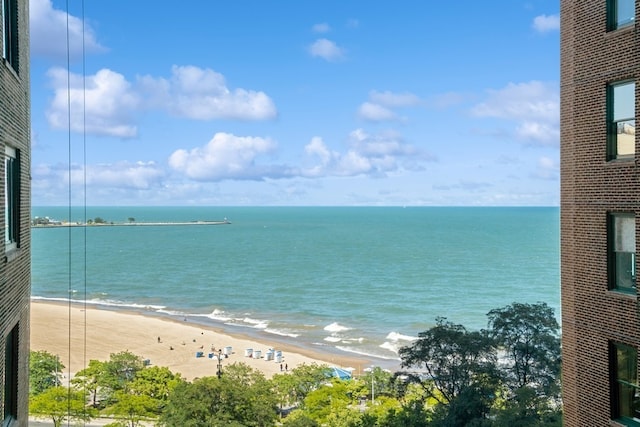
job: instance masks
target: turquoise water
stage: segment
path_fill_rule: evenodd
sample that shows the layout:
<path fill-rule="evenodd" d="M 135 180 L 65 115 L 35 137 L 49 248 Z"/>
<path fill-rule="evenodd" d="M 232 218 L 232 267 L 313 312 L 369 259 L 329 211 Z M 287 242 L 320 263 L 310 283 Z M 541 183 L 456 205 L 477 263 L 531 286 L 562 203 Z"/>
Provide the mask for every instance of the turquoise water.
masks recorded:
<path fill-rule="evenodd" d="M 86 218 L 100 217 L 108 221 L 125 222 L 131 216 L 138 222 L 221 220 L 228 217 L 231 225 L 120 227 L 35 228 L 32 232 L 32 293 L 35 298 L 62 300 L 70 298 L 115 308 L 127 308 L 164 316 L 175 316 L 197 322 L 211 323 L 245 333 L 292 341 L 300 345 L 369 355 L 393 361 L 398 359 L 395 351 L 442 316 L 473 329 L 485 328 L 487 311 L 515 302 L 547 302 L 559 314 L 559 209 L 553 208 L 342 207 L 91 207 L 86 210 Z M 85 211 L 58 207 L 33 207 L 33 215 L 61 220 L 83 220 Z"/>

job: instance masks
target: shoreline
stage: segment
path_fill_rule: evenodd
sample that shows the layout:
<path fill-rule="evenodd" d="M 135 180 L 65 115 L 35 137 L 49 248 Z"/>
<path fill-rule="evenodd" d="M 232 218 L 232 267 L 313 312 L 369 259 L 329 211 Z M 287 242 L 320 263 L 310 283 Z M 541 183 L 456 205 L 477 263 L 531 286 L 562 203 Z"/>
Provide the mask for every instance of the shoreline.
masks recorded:
<path fill-rule="evenodd" d="M 190 380 L 198 377 L 215 375 L 217 367 L 216 353 L 231 346 L 231 354 L 222 360 L 223 372 L 225 365 L 236 362 L 242 362 L 262 372 L 268 378 L 280 372 L 280 364 L 272 360 L 265 360 L 265 353 L 271 349 L 283 352 L 282 366 L 290 370 L 302 364 L 314 363 L 353 369 L 353 374 L 358 375 L 374 361 L 369 357 L 338 353 L 329 349 L 309 349 L 283 339 L 273 339 L 228 331 L 228 329 L 198 322 L 183 321 L 158 315 L 149 315 L 136 310 L 110 309 L 92 305 L 31 300 L 31 350 L 45 350 L 60 357 L 69 377 L 87 365 L 90 359 L 108 360 L 110 353 L 129 351 L 149 361 L 151 366 L 164 366 Z M 247 357 L 248 349 L 261 351 L 260 358 Z M 196 352 L 203 352 L 203 357 L 196 357 Z"/>
<path fill-rule="evenodd" d="M 194 220 L 196 221 L 174 222 L 124 222 L 114 223 L 112 222 L 96 223 L 67 222 L 43 224 L 32 224 L 31 228 L 57 228 L 80 227 L 106 227 L 129 226 L 182 226 L 205 225 L 229 225 L 232 223 L 228 220 L 206 221 Z"/>

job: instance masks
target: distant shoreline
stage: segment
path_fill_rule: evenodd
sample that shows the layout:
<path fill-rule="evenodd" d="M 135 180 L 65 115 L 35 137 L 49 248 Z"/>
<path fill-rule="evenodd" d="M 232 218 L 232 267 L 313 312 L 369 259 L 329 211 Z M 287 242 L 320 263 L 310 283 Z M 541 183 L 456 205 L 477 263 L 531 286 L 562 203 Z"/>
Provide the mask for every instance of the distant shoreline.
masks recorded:
<path fill-rule="evenodd" d="M 217 221 L 200 221 L 178 222 L 144 222 L 104 223 L 93 223 L 69 222 L 46 224 L 33 224 L 31 228 L 49 228 L 72 227 L 103 227 L 126 226 L 182 226 L 205 225 L 230 225 L 232 222 L 225 220 Z"/>

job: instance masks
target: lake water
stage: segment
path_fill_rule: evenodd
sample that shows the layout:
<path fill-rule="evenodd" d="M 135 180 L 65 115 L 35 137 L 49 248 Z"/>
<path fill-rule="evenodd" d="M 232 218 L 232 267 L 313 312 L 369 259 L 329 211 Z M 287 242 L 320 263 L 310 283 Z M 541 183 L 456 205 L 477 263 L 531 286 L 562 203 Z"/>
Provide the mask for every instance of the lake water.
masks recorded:
<path fill-rule="evenodd" d="M 258 337 L 266 335 L 312 348 L 362 354 L 397 362 L 397 349 L 433 325 L 436 317 L 442 316 L 473 329 L 485 328 L 487 311 L 515 302 L 547 302 L 560 318 L 559 261 L 559 209 L 554 207 L 450 207 L 92 207 L 73 209 L 66 207 L 33 207 L 32 216 L 75 221 L 99 217 L 111 222 L 161 222 L 229 219 L 230 225 L 199 225 L 33 228 L 32 233 L 32 297 L 50 300 L 80 300 L 114 309 L 134 309 L 148 314 L 177 317 L 218 326 Z"/>

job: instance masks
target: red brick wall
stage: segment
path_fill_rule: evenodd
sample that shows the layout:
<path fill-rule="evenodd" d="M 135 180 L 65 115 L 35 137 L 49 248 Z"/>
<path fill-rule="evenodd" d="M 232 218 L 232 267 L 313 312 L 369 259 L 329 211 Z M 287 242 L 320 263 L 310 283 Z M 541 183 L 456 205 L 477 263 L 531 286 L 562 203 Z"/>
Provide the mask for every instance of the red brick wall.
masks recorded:
<path fill-rule="evenodd" d="M 29 33 L 28 0 L 18 0 L 19 68 L 17 73 L 0 57 L 0 152 L 4 153 L 6 143 L 20 151 L 21 167 L 20 247 L 17 251 L 7 254 L 4 244 L 0 243 L 0 311 L 0 379 L 4 377 L 5 337 L 19 323 L 18 423 L 11 426 L 28 426 L 28 374 L 29 328 L 30 274 L 30 225 L 31 195 L 30 170 L 31 159 L 30 126 Z M 4 215 L 4 159 L 0 164 L 0 232 L 3 241 L 5 232 Z M 2 19 L 0 21 L 0 36 L 4 32 Z M 0 52 L 4 51 L 2 45 L 4 38 L 0 37 Z M 4 400 L 0 397 L 0 415 Z M 0 395 L 5 391 L 1 388 Z"/>
<path fill-rule="evenodd" d="M 627 295 L 608 290 L 607 263 L 607 211 L 636 212 L 636 227 L 640 226 L 640 184 L 636 159 L 607 161 L 606 87 L 609 83 L 625 79 L 637 79 L 640 74 L 639 41 L 635 25 L 610 32 L 606 31 L 606 2 L 601 0 L 561 0 L 561 280 L 562 292 L 563 396 L 566 426 L 607 426 L 616 424 L 611 422 L 608 347 L 610 340 L 640 347 L 640 331 L 637 295 Z M 637 80 L 636 85 L 636 117 L 640 109 Z M 636 135 L 636 157 L 640 152 Z"/>

